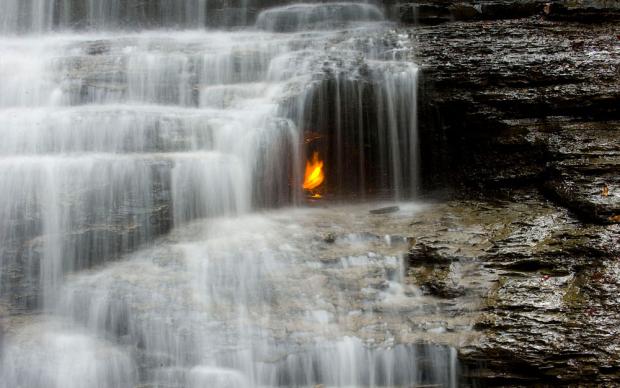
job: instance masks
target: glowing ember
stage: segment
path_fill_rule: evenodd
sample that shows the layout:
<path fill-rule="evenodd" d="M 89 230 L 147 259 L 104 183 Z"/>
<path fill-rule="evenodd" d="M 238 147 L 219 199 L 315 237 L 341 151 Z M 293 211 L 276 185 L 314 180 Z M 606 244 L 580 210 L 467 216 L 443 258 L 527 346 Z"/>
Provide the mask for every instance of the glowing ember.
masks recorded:
<path fill-rule="evenodd" d="M 307 161 L 304 181 L 303 188 L 307 190 L 313 190 L 320 186 L 323 182 L 325 177 L 323 170 L 323 162 L 319 158 L 318 152 L 314 152 L 312 160 Z M 320 198 L 320 194 L 314 194 L 313 197 Z"/>

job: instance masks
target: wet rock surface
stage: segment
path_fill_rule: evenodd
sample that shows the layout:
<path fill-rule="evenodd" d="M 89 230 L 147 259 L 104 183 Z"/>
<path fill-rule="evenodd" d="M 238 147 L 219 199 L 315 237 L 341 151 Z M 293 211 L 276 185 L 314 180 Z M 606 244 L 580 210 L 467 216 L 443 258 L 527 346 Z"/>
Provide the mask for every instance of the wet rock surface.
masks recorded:
<path fill-rule="evenodd" d="M 579 384 L 584 382 L 607 385 L 620 382 L 619 369 L 620 329 L 616 322 L 620 312 L 620 227 L 584 223 L 534 190 L 525 190 L 500 199 L 455 200 L 434 204 L 398 204 L 399 210 L 374 215 L 370 210 L 394 206 L 390 203 L 347 206 L 318 201 L 309 209 L 268 214 L 271 227 L 259 229 L 278 236 L 279 250 L 299 252 L 299 261 L 286 262 L 286 271 L 258 272 L 260 282 L 268 282 L 272 286 L 254 288 L 254 284 L 248 284 L 248 300 L 265 298 L 273 303 L 270 308 L 277 320 L 256 321 L 257 330 L 266 330 L 278 341 L 303 345 L 317 336 L 353 336 L 368 344 L 384 346 L 411 346 L 417 344 L 449 345 L 457 350 L 464 384 L 476 382 L 480 385 Z M 191 283 L 177 278 L 193 268 L 190 260 L 173 248 L 157 249 L 153 259 L 143 259 L 148 253 L 140 252 L 100 273 L 94 272 L 74 275 L 70 280 L 67 295 L 85 303 L 102 292 L 111 295 L 106 303 L 117 303 L 116 293 L 136 293 L 136 306 L 123 304 L 140 323 L 144 312 L 140 299 L 152 300 L 148 285 L 164 274 L 169 284 L 152 309 L 169 300 L 186 307 L 195 302 L 181 298 Z M 0 322 L 7 336 L 29 321 L 25 316 L 4 315 Z M 161 363 L 147 354 L 140 356 L 140 367 L 148 371 Z M 155 246 L 164 248 L 182 235 L 174 232 Z M 126 330 L 122 324 L 105 328 L 113 333 Z M 200 327 L 203 322 L 198 313 L 191 324 Z M 109 282 L 100 282 L 107 272 L 114 273 Z M 249 273 L 258 264 L 247 261 Z M 78 308 L 75 319 L 86 319 Z M 200 236 L 202 223 L 193 227 Z M 264 290 L 267 294 L 255 294 L 254 289 Z M 198 312 L 205 307 L 188 307 Z M 234 240 L 248 237 L 240 234 Z"/>
<path fill-rule="evenodd" d="M 618 263 L 620 230 L 617 225 L 603 226 L 582 223 L 560 208 L 534 193 L 521 193 L 505 200 L 452 202 L 433 208 L 432 216 L 440 219 L 429 222 L 436 227 L 420 233 L 410 251 L 410 273 L 416 274 L 413 279 L 420 280 L 420 274 L 431 273 L 435 275 L 424 278 L 423 291 L 451 300 L 458 294 L 480 295 L 480 311 L 473 328 L 481 334 L 477 341 L 459 349 L 461 360 L 483 367 L 475 372 L 476 378 L 485 384 L 583 383 L 610 384 L 619 382 L 618 369 L 620 365 L 617 356 L 619 347 L 617 318 L 620 311 Z M 417 220 L 415 226 L 423 230 L 427 227 L 425 221 Z M 467 273 L 460 270 L 467 262 L 470 269 Z"/>
<path fill-rule="evenodd" d="M 444 148 L 445 155 L 422 155 L 426 182 L 430 187 L 438 183 L 439 170 L 450 172 L 442 179 L 457 183 L 456 196 L 486 198 L 482 202 L 470 201 L 445 204 L 446 229 L 417 239 L 410 251 L 411 272 L 423 291 L 451 301 L 462 294 L 482 294 L 480 312 L 473 329 L 480 334 L 479 341 L 459 348 L 463 362 L 484 366 L 473 373 L 485 385 L 573 384 L 614 385 L 620 381 L 618 329 L 618 277 L 620 202 L 618 194 L 620 138 L 619 110 L 620 44 L 617 34 L 617 2 L 562 1 L 544 5 L 530 17 L 511 20 L 474 21 L 483 16 L 474 14 L 467 20 L 408 30 L 417 47 L 417 60 L 424 65 L 425 86 L 421 122 L 422 139 Z M 465 277 L 455 271 L 454 263 L 475 262 L 472 285 L 484 279 L 478 288 L 451 280 Z M 514 194 L 524 187 L 531 187 L 526 194 Z"/>
<path fill-rule="evenodd" d="M 578 384 L 584 383 L 613 385 L 620 381 L 618 353 L 620 346 L 617 318 L 620 312 L 619 286 L 620 228 L 616 225 L 593 224 L 581 221 L 564 208 L 548 200 L 536 189 L 514 191 L 511 195 L 496 199 L 458 200 L 426 205 L 412 214 L 410 205 L 400 205 L 398 211 L 378 214 L 368 211 L 389 206 L 339 206 L 325 203 L 326 210 L 315 209 L 303 224 L 309 229 L 319 228 L 311 250 L 316 253 L 317 268 L 327 269 L 329 274 L 313 278 L 336 295 L 339 290 L 347 290 L 347 308 L 338 300 L 332 300 L 333 305 L 353 311 L 375 312 L 371 320 L 348 318 L 347 328 L 352 335 L 379 343 L 393 340 L 395 344 L 429 343 L 453 346 L 458 350 L 466 381 L 486 385 Z M 381 271 L 389 273 L 394 259 L 402 255 L 406 259 L 402 295 L 382 279 Z M 372 267 L 382 262 L 383 269 L 377 273 Z M 366 269 L 356 266 L 368 262 Z M 382 335 L 384 328 L 391 336 Z"/>
<path fill-rule="evenodd" d="M 617 25 L 612 22 L 589 24 L 550 21 L 538 16 L 524 19 L 448 23 L 409 31 L 417 47 L 416 58 L 424 67 L 425 89 L 424 104 L 421 108 L 422 142 L 429 142 L 444 150 L 443 156 L 422 154 L 426 182 L 432 186 L 444 170 L 450 171 L 444 179 L 462 182 L 467 188 L 505 188 L 533 185 L 543 189 L 549 196 L 578 214 L 582 219 L 602 223 L 617 223 L 620 198 L 617 194 L 618 174 L 620 84 L 620 41 L 617 36 Z"/>
<path fill-rule="evenodd" d="M 272 296 L 285 302 L 273 307 L 281 322 L 260 323 L 280 341 L 301 341 L 338 326 L 342 333 L 381 345 L 433 343 L 457 347 L 461 362 L 470 366 L 470 377 L 483 385 L 580 384 L 614 385 L 620 383 L 620 296 L 620 176 L 620 114 L 620 52 L 616 2 L 596 1 L 529 1 L 460 3 L 433 1 L 396 5 L 398 21 L 425 27 L 399 27 L 384 36 L 388 54 L 400 58 L 408 55 L 424 67 L 424 96 L 421 111 L 424 183 L 426 187 L 455 185 L 461 199 L 430 206 L 413 216 L 406 207 L 389 205 L 329 210 L 311 215 L 304 224 L 317 238 L 302 243 L 309 260 L 295 265 L 296 271 L 277 279 Z M 72 237 L 94 255 L 84 268 L 135 249 L 144 230 L 155 227 L 155 236 L 170 229 L 169 195 L 163 183 L 151 190 L 157 194 L 156 206 L 145 209 L 132 203 L 118 209 L 107 223 L 82 222 Z M 122 97 L 126 92 L 121 83 L 126 77 L 108 42 L 93 42 L 87 56 L 69 58 L 68 78 L 85 82 L 68 82 L 75 99 L 85 101 L 102 90 Z M 36 306 L 37 285 L 25 283 L 23 274 L 4 267 L 2 284 L 23 298 L 0 305 L 0 345 L 4 335 L 31 318 L 13 313 Z M 30 235 L 7 248 L 12 257 L 36 261 L 41 240 L 36 229 Z M 156 274 L 178 267 L 173 254 L 153 261 Z M 99 283 L 97 277 L 85 275 L 76 289 L 81 296 Z M 117 271 L 129 278 L 112 283 L 111 292 L 135 281 L 120 263 Z M 157 151 L 164 143 L 173 150 L 183 145 L 159 139 L 144 146 Z M 119 241 L 118 247 L 102 253 L 94 249 L 103 241 Z M 161 364 L 144 354 L 141 367 L 147 370 Z M 175 93 L 165 95 L 162 102 L 180 99 Z M 127 214 L 140 214 L 136 222 L 126 222 Z M 180 288 L 179 302 L 185 289 L 170 281 L 170 289 Z M 325 298 L 317 302 L 310 296 L 320 291 Z M 403 253 L 406 260 L 405 272 L 399 273 Z M 245 17 L 222 25 L 246 23 Z M 409 52 L 402 47 L 402 40 L 410 42 Z M 357 44 L 364 45 L 372 40 L 360 38 Z M 138 294 L 148 301 L 152 293 Z M 308 306 L 317 307 L 307 315 Z"/>
<path fill-rule="evenodd" d="M 454 21 L 497 20 L 525 18 L 537 15 L 542 16 L 548 20 L 588 23 L 608 22 L 616 20 L 620 17 L 620 7 L 616 1 L 612 0 L 480 0 L 474 1 L 468 0 L 456 2 L 445 0 L 414 0 L 405 2 L 384 1 L 392 19 L 405 24 L 419 24 L 434 25 Z"/>

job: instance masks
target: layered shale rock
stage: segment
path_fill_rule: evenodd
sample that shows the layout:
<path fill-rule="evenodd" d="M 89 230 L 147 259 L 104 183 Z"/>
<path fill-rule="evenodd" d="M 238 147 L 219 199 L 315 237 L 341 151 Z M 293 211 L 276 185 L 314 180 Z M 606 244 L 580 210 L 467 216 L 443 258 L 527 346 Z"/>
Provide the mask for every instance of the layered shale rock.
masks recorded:
<path fill-rule="evenodd" d="M 526 184 L 534 184 L 585 219 L 603 223 L 616 222 L 620 201 L 617 170 L 620 147 L 618 122 L 620 101 L 620 47 L 614 23 L 603 23 L 595 25 L 554 22 L 533 18 L 490 22 L 452 23 L 418 29 L 414 34 L 418 48 L 417 59 L 424 64 L 424 78 L 427 82 L 421 121 L 423 137 L 443 150 L 444 158 L 427 154 L 427 181 L 437 180 L 433 168 L 447 170 L 466 186 L 509 188 Z"/>
<path fill-rule="evenodd" d="M 420 286 L 424 294 L 444 298 L 444 306 L 464 306 L 464 297 L 477 302 L 470 305 L 467 315 L 476 317 L 473 326 L 478 335 L 468 335 L 469 342 L 462 343 L 459 351 L 461 360 L 473 370 L 472 377 L 483 385 L 569 384 L 587 381 L 594 384 L 614 384 L 620 381 L 618 353 L 620 346 L 617 318 L 620 311 L 619 286 L 620 230 L 617 225 L 607 226 L 584 224 L 534 192 L 520 192 L 502 200 L 454 201 L 434 207 L 414 218 L 410 235 L 412 245 L 409 254 L 410 281 Z"/>
<path fill-rule="evenodd" d="M 412 278 L 425 292 L 453 303 L 462 295 L 482 295 L 478 320 L 474 327 L 481 335 L 479 341 L 460 348 L 461 360 L 480 367 L 475 374 L 482 384 L 588 384 L 613 385 L 620 381 L 618 357 L 618 301 L 619 214 L 620 92 L 620 43 L 615 22 L 616 3 L 563 2 L 544 5 L 530 17 L 479 21 L 480 13 L 462 22 L 447 14 L 445 23 L 408 30 L 414 43 L 415 58 L 423 65 L 424 93 L 421 106 L 421 139 L 434 147 L 423 147 L 422 162 L 426 187 L 453 186 L 458 197 L 487 199 L 454 203 L 445 209 L 444 232 L 423 233 L 409 252 Z M 476 280 L 463 285 L 462 263 L 470 264 L 467 276 Z M 423 151 L 429 149 L 443 149 L 440 154 Z M 518 191 L 525 187 L 531 188 L 524 194 Z M 415 229 L 425 224 L 416 220 Z"/>

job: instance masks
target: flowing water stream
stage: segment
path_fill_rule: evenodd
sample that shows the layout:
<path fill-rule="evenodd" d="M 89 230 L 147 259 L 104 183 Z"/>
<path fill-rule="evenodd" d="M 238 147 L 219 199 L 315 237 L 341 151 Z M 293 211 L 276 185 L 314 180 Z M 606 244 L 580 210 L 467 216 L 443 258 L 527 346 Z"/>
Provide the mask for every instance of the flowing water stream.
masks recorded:
<path fill-rule="evenodd" d="M 417 66 L 400 59 L 401 41 L 386 42 L 379 37 L 390 27 L 377 7 L 359 3 L 300 4 L 270 9 L 258 15 L 255 26 L 229 31 L 204 29 L 209 9 L 206 0 L 154 1 L 0 0 L 0 255 L 0 298 L 11 323 L 1 340 L 0 387 L 236 387 L 269 386 L 408 386 L 416 384 L 457 385 L 455 353 L 448 348 L 395 340 L 407 327 L 405 319 L 379 313 L 395 303 L 414 311 L 421 295 L 403 282 L 402 246 L 368 240 L 355 234 L 347 218 L 330 220 L 337 211 L 303 207 L 303 167 L 311 150 L 318 150 L 328 165 L 326 192 L 364 194 L 379 186 L 397 200 L 416 194 L 418 148 L 416 122 Z M 317 237 L 330 227 L 348 236 L 329 245 Z M 417 207 L 406 204 L 404 215 L 414 214 Z"/>

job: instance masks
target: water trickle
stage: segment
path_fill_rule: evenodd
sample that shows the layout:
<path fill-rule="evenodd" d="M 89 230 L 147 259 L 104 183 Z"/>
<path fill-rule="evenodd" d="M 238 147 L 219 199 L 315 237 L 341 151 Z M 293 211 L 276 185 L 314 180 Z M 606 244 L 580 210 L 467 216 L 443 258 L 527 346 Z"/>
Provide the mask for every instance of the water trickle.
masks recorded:
<path fill-rule="evenodd" d="M 313 84 L 288 107 L 299 128 L 309 128 L 317 138 L 316 147 L 326 159 L 328 181 L 333 183 L 332 191 L 340 194 L 355 193 L 362 196 L 371 191 L 382 191 L 385 196 L 397 199 L 412 198 L 417 192 L 419 159 L 417 125 L 417 103 L 418 69 L 415 65 L 391 60 L 373 60 L 365 62 L 360 69 L 359 64 L 353 64 L 356 73 L 352 74 L 350 68 L 331 63 L 330 75 L 322 82 Z"/>
<path fill-rule="evenodd" d="M 395 302 L 415 306 L 417 291 L 403 283 L 404 264 L 393 254 L 375 254 L 366 241 L 337 242 L 332 258 L 319 257 L 316 236 L 328 214 L 294 209 L 257 214 L 254 210 L 301 204 L 305 162 L 312 149 L 303 141 L 313 132 L 323 140 L 312 146 L 326 158 L 326 185 L 330 192 L 366 192 L 381 186 L 396 198 L 410 197 L 416 190 L 417 158 L 416 110 L 417 66 L 390 57 L 395 47 L 375 38 L 387 28 L 379 8 L 357 3 L 300 4 L 264 11 L 253 28 L 229 32 L 198 29 L 207 23 L 207 0 L 149 1 L 1 0 L 0 19 L 0 189 L 0 303 L 12 312 L 41 312 L 24 320 L 11 319 L 11 334 L 1 341 L 0 387 L 144 386 L 213 387 L 279 386 L 385 386 L 430 383 L 454 386 L 457 369 L 449 349 L 394 341 L 404 322 L 372 313 Z"/>

